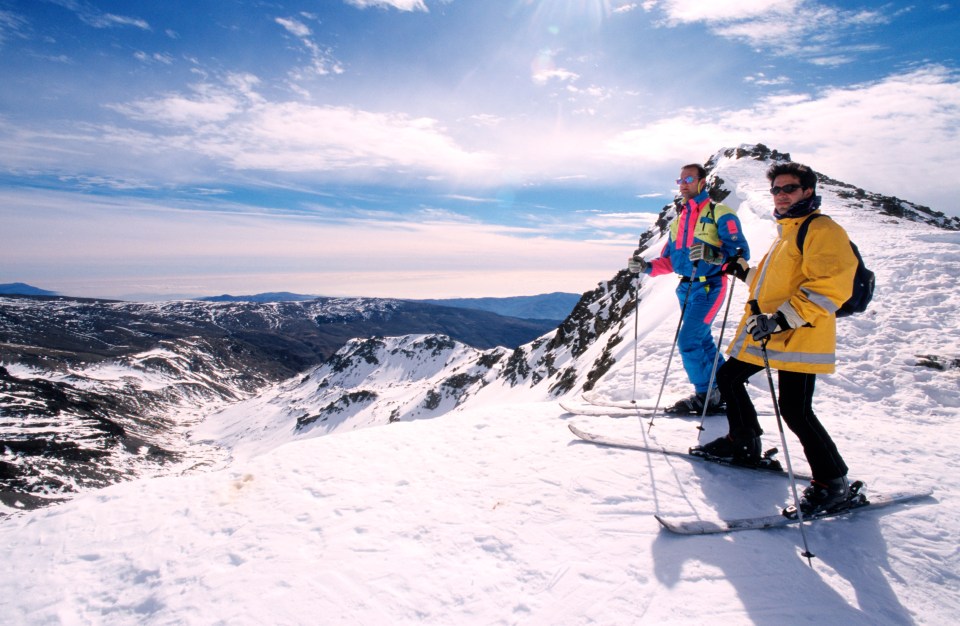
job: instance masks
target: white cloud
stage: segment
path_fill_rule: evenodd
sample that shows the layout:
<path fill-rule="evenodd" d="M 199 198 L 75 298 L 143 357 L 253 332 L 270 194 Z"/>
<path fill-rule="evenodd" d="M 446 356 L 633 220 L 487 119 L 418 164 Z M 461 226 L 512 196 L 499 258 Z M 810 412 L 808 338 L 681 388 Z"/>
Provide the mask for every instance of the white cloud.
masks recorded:
<path fill-rule="evenodd" d="M 814 97 L 801 94 L 770 97 L 750 108 L 730 111 L 691 110 L 615 135 L 604 146 L 611 159 L 655 163 L 678 158 L 677 146 L 685 146 L 687 153 L 712 154 L 718 147 L 760 142 L 808 162 L 815 169 L 864 188 L 926 204 L 950 214 L 957 214 L 955 199 L 960 192 L 960 184 L 953 182 L 960 136 L 960 81 L 955 73 L 940 66 L 931 66 L 866 84 L 829 89 Z M 932 187 L 921 182 L 930 178 L 941 182 Z"/>
<path fill-rule="evenodd" d="M 26 20 L 19 15 L 13 12 L 4 10 L 0 10 L 0 46 L 2 46 L 11 35 L 21 37 L 23 37 L 22 30 L 26 25 Z"/>
<path fill-rule="evenodd" d="M 490 154 L 460 147 L 437 120 L 398 113 L 369 112 L 350 107 L 318 106 L 296 102 L 266 102 L 256 91 L 257 79 L 247 73 L 229 76 L 222 85 L 198 84 L 190 94 L 169 94 L 159 98 L 114 105 L 110 108 L 134 120 L 172 127 L 178 135 L 174 137 L 158 135 L 153 139 L 137 133 L 115 129 L 109 130 L 109 140 L 117 144 L 128 143 L 137 150 L 185 150 L 239 170 L 268 170 L 276 172 L 301 172 L 352 177 L 360 179 L 403 173 L 409 176 L 448 179 L 463 176 L 489 175 L 497 165 Z"/>
<path fill-rule="evenodd" d="M 154 63 L 160 63 L 166 65 L 171 65 L 174 61 L 173 57 L 167 54 L 157 53 L 150 54 L 142 51 L 138 51 L 134 53 L 134 57 L 140 61 L 147 64 Z"/>
<path fill-rule="evenodd" d="M 852 11 L 823 4 L 815 0 L 717 0 L 708 3 L 701 0 L 665 0 L 657 4 L 666 16 L 666 24 L 673 25 L 704 22 L 716 35 L 741 41 L 747 44 L 780 55 L 797 55 L 820 65 L 835 65 L 852 62 L 856 59 L 855 53 L 864 49 L 848 43 L 855 30 L 889 22 L 890 18 L 880 10 L 874 11 L 864 10 Z"/>
<path fill-rule="evenodd" d="M 545 69 L 535 70 L 532 77 L 534 82 L 542 85 L 547 83 L 552 80 L 564 82 L 574 81 L 578 79 L 579 75 L 571 71 L 560 68 Z"/>
<path fill-rule="evenodd" d="M 424 0 L 343 0 L 348 4 L 363 9 L 370 7 L 387 8 L 392 7 L 402 11 L 418 11 L 429 12 Z"/>
<path fill-rule="evenodd" d="M 274 20 L 292 34 L 298 37 L 309 37 L 312 33 L 311 29 L 303 23 L 293 19 L 283 18 L 278 17 Z"/>
<path fill-rule="evenodd" d="M 463 149 L 446 133 L 437 120 L 422 117 L 416 118 L 397 113 L 376 113 L 345 107 L 315 106 L 296 103 L 276 103 L 252 108 L 242 123 L 223 128 L 214 142 L 201 143 L 198 147 L 204 150 L 226 146 L 229 150 L 223 155 L 239 169 L 264 169 L 282 171 L 312 171 L 364 169 L 368 170 L 407 171 L 415 176 L 430 173 L 446 177 L 471 174 L 492 168 L 494 164 L 488 155 Z"/>
<path fill-rule="evenodd" d="M 660 5 L 671 21 L 687 23 L 694 22 L 724 22 L 751 19 L 772 14 L 783 15 L 794 12 L 802 0 L 712 0 L 708 2 L 701 0 L 664 0 Z"/>
<path fill-rule="evenodd" d="M 125 104 L 108 105 L 108 107 L 135 120 L 178 126 L 189 126 L 196 127 L 200 125 L 224 121 L 241 110 L 241 102 L 234 94 L 203 85 L 194 87 L 198 93 L 193 96 L 174 94 L 151 100 L 143 100 Z"/>
<path fill-rule="evenodd" d="M 744 82 L 762 86 L 776 86 L 788 84 L 791 82 L 790 78 L 786 76 L 768 77 L 764 72 L 758 72 L 756 74 L 744 77 Z"/>
<path fill-rule="evenodd" d="M 291 34 L 297 37 L 310 56 L 310 62 L 307 66 L 296 68 L 289 73 L 293 83 L 291 87 L 298 93 L 308 97 L 309 91 L 301 87 L 298 83 L 311 76 L 325 76 L 331 74 L 341 74 L 344 70 L 342 64 L 335 58 L 333 53 L 330 49 L 318 44 L 310 38 L 312 31 L 307 25 L 298 20 L 278 17 L 275 21 Z M 317 19 L 306 13 L 302 13 L 303 16 L 309 19 Z"/>
<path fill-rule="evenodd" d="M 145 20 L 112 14 L 107 13 L 92 20 L 90 24 L 99 27 L 124 26 L 131 26 L 145 30 L 150 30 L 150 26 Z"/>
<path fill-rule="evenodd" d="M 151 30 L 149 23 L 143 19 L 118 15 L 109 13 L 101 13 L 89 7 L 69 7 L 78 11 L 78 15 L 81 20 L 92 27 L 101 29 L 105 28 L 122 27 L 128 26 L 138 28 L 142 30 Z"/>

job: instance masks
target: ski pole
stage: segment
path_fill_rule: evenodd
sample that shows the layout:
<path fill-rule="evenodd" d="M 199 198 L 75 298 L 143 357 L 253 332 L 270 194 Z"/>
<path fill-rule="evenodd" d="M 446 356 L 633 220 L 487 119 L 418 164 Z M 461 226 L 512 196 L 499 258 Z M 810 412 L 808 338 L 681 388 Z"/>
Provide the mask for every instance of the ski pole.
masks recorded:
<path fill-rule="evenodd" d="M 658 414 L 660 403 L 670 367 L 686 311 L 690 293 L 693 288 L 693 282 L 696 278 L 700 260 L 694 262 L 692 275 L 691 275 L 681 308 L 680 317 L 674 337 L 658 395 L 653 412 L 648 424 L 648 432 L 652 428 L 655 418 Z"/>
<path fill-rule="evenodd" d="M 772 399 L 785 459 L 789 480 L 798 517 L 798 523 L 804 547 L 802 555 L 807 558 L 812 568 L 812 559 L 816 556 L 810 551 L 805 530 L 803 514 L 800 505 L 796 483 L 789 454 L 782 420 L 768 357 L 766 346 L 769 339 L 769 335 L 761 340 L 761 350 Z M 762 315 L 757 300 L 749 300 L 752 315 Z"/>
<path fill-rule="evenodd" d="M 733 279 L 730 288 L 718 340 L 717 348 L 709 380 L 707 393 L 702 412 L 700 424 L 698 427 L 698 442 L 704 429 L 703 424 L 705 419 L 709 404 L 710 395 L 712 391 L 718 366 L 722 345 L 723 338 L 733 295 L 734 287 L 737 280 Z"/>
<path fill-rule="evenodd" d="M 640 310 L 639 306 L 640 302 L 640 276 L 638 273 L 635 283 L 635 313 L 633 359 L 633 386 L 631 399 L 631 403 L 636 404 L 637 374 L 638 346 L 638 323 Z"/>

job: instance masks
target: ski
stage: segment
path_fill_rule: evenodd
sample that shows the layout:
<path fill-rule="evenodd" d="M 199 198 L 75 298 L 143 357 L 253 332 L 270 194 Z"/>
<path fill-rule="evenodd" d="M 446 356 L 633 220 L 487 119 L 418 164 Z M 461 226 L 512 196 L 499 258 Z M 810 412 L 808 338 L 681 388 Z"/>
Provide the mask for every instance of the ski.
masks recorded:
<path fill-rule="evenodd" d="M 767 450 L 760 466 L 739 465 L 722 459 L 692 454 L 688 451 L 667 448 L 657 445 L 648 445 L 638 441 L 605 436 L 584 431 L 569 423 L 568 427 L 573 434 L 584 441 L 598 445 L 662 454 L 672 456 L 729 467 L 762 472 L 775 475 L 788 476 L 787 472 L 783 469 L 774 457 L 777 452 L 776 449 Z M 809 482 L 813 478 L 805 475 L 794 473 L 795 480 Z"/>
<path fill-rule="evenodd" d="M 656 404 L 656 398 L 646 398 L 635 400 L 611 400 L 600 397 L 596 393 L 585 392 L 581 394 L 581 398 L 589 404 L 597 406 L 634 409 L 632 408 L 638 408 L 652 411 Z M 673 405 L 679 397 L 670 402 L 664 399 L 662 404 Z"/>
<path fill-rule="evenodd" d="M 655 413 L 653 407 L 638 406 L 630 407 L 611 406 L 588 404 L 584 405 L 561 401 L 559 406 L 565 411 L 572 414 L 590 416 L 605 416 L 617 418 L 643 416 L 651 416 Z M 694 418 L 701 416 L 697 413 L 682 414 L 665 412 L 662 407 L 657 413 L 658 416 L 668 418 Z M 719 416 L 725 416 L 725 413 L 708 412 L 706 417 Z"/>
<path fill-rule="evenodd" d="M 731 520 L 675 520 L 659 515 L 654 515 L 664 529 L 676 534 L 689 535 L 720 534 L 746 530 L 758 530 L 784 527 L 799 523 L 798 517 L 789 517 L 785 514 L 773 515 Z M 863 493 L 843 509 L 812 515 L 804 515 L 804 521 L 826 519 L 855 513 L 859 511 L 877 509 L 921 499 L 932 495 L 932 489 L 918 489 L 886 494 L 871 494 L 868 499 Z M 787 511 L 792 511 L 794 507 L 789 507 Z"/>
<path fill-rule="evenodd" d="M 656 399 L 624 400 L 606 400 L 586 392 L 581 394 L 581 397 L 586 404 L 574 404 L 566 401 L 560 402 L 561 407 L 569 413 L 584 415 L 595 415 L 615 417 L 625 417 L 641 415 L 652 415 L 656 407 Z M 658 415 L 669 418 L 678 417 L 701 417 L 701 412 L 680 413 L 667 411 L 667 407 L 673 406 L 677 400 L 664 400 L 658 409 Z M 725 416 L 725 410 L 715 410 L 707 412 L 706 416 Z M 772 411 L 761 410 L 756 411 L 759 416 L 773 416 Z"/>

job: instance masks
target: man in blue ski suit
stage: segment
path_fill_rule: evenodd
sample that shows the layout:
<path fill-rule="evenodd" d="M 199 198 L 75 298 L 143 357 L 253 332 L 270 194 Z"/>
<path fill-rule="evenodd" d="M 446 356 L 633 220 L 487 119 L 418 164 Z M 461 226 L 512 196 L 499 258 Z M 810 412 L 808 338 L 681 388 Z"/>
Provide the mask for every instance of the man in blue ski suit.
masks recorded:
<path fill-rule="evenodd" d="M 669 238 L 659 257 L 648 262 L 640 256 L 640 249 L 635 252 L 628 265 L 630 272 L 656 276 L 673 272 L 681 277 L 676 292 L 684 312 L 677 340 L 677 345 L 686 374 L 696 390 L 694 394 L 665 409 L 667 413 L 699 414 L 706 404 L 709 412 L 719 412 L 722 408 L 722 400 L 714 385 L 710 389 L 710 379 L 718 350 L 712 335 L 712 324 L 727 294 L 728 284 L 727 276 L 721 272 L 721 265 L 737 255 L 749 260 L 749 248 L 736 213 L 727 206 L 710 201 L 704 167 L 698 164 L 689 164 L 682 168 L 677 182 L 683 201 L 677 217 L 670 225 Z M 724 362 L 720 355 L 718 366 Z"/>

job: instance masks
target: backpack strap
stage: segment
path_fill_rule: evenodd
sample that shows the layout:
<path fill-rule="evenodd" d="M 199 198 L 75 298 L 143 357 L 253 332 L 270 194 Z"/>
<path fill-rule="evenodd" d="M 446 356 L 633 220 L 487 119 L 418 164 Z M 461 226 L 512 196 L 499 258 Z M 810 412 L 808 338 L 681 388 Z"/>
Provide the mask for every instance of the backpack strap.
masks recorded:
<path fill-rule="evenodd" d="M 819 213 L 813 213 L 804 220 L 800 226 L 797 233 L 796 242 L 798 248 L 802 255 L 803 252 L 803 247 L 809 226 L 809 223 L 814 219 L 820 217 L 829 217 Z"/>

